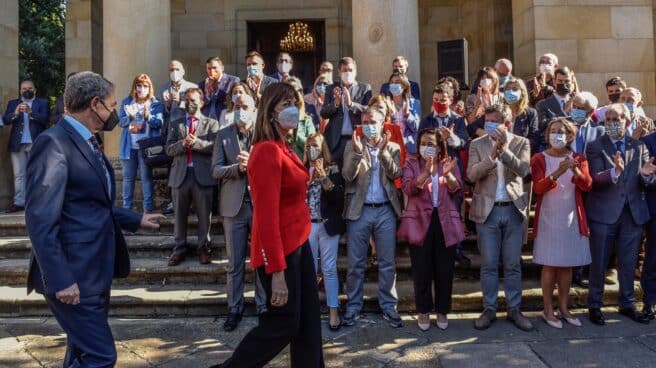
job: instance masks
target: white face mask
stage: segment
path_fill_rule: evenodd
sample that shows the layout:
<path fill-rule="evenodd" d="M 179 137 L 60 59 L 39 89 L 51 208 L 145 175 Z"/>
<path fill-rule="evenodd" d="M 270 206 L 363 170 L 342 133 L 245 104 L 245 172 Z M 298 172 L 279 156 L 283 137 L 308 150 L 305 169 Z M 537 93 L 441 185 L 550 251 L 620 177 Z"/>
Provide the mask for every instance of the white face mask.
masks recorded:
<path fill-rule="evenodd" d="M 554 148 L 559 149 L 564 148 L 567 144 L 567 135 L 563 133 L 550 133 L 549 137 L 550 145 Z"/>
<path fill-rule="evenodd" d="M 279 72 L 282 74 L 288 74 L 291 70 L 292 66 L 291 64 L 287 62 L 282 62 L 284 63 L 279 63 L 277 64 Z"/>
<path fill-rule="evenodd" d="M 308 152 L 308 157 L 310 161 L 315 161 L 320 158 L 322 152 L 320 148 L 312 146 L 310 146 Z"/>
<path fill-rule="evenodd" d="M 250 110 L 244 110 L 240 108 L 239 109 L 235 109 L 234 113 L 234 117 L 233 119 L 235 123 L 241 126 L 248 126 L 253 123 L 254 117 L 254 111 Z"/>
<path fill-rule="evenodd" d="M 143 86 L 137 86 L 136 89 L 136 93 L 137 97 L 142 98 L 146 98 L 148 95 L 150 90 L 149 87 Z"/>
<path fill-rule="evenodd" d="M 488 90 L 492 88 L 493 83 L 492 79 L 488 78 L 484 78 L 486 79 L 482 79 L 480 84 L 481 88 L 483 88 L 488 89 Z"/>
<path fill-rule="evenodd" d="M 170 80 L 173 82 L 177 83 L 181 81 L 184 75 L 184 73 L 180 70 L 174 70 L 170 72 Z"/>
<path fill-rule="evenodd" d="M 545 74 L 553 75 L 555 70 L 555 68 L 553 65 L 549 64 L 541 64 L 540 63 L 539 68 L 540 73 Z"/>
<path fill-rule="evenodd" d="M 350 85 L 355 81 L 355 76 L 356 78 L 355 72 L 342 72 L 340 74 L 342 82 L 347 84 Z"/>
<path fill-rule="evenodd" d="M 420 146 L 420 156 L 426 160 L 430 158 L 434 158 L 436 155 L 436 148 L 433 146 L 428 146 L 424 145 Z"/>

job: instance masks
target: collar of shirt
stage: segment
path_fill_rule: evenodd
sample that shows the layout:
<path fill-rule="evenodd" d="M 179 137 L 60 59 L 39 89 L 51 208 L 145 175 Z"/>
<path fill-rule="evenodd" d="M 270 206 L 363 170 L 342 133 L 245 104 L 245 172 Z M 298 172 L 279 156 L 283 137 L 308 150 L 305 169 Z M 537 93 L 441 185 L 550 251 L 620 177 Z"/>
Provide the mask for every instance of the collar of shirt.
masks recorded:
<path fill-rule="evenodd" d="M 35 97 L 31 99 L 28 99 L 30 100 L 21 97 L 21 101 L 24 103 L 28 104 L 28 106 L 30 106 L 30 109 L 35 99 Z"/>
<path fill-rule="evenodd" d="M 563 97 L 559 95 L 554 93 L 555 98 L 557 99 L 561 107 L 562 108 L 569 100 L 569 95 Z"/>
<path fill-rule="evenodd" d="M 444 117 L 440 117 L 436 111 L 432 110 L 434 119 L 438 119 L 443 120 L 441 121 L 448 120 L 450 117 L 451 113 L 450 109 L 448 109 L 445 116 Z"/>
<path fill-rule="evenodd" d="M 83 124 L 72 117 L 68 115 L 64 115 L 63 117 L 75 130 L 85 141 L 88 141 L 92 136 L 92 132 L 85 126 Z"/>
<path fill-rule="evenodd" d="M 609 137 L 611 141 L 613 144 L 614 146 L 618 141 L 622 141 L 625 145 L 626 141 L 626 133 L 625 136 L 623 138 L 619 139 L 613 139 Z"/>

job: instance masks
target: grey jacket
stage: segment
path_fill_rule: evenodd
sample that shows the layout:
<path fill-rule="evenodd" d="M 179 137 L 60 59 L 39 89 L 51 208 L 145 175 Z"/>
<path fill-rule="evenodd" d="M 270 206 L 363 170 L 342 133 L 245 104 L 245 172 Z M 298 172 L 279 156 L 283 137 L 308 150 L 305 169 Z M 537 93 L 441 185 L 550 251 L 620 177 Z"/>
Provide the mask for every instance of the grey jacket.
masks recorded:
<path fill-rule="evenodd" d="M 247 189 L 246 187 L 247 179 L 246 173 L 240 172 L 237 157 L 240 153 L 240 149 L 238 135 L 238 127 L 234 124 L 230 124 L 219 131 L 216 137 L 213 154 L 212 165 L 212 174 L 214 178 L 218 179 L 220 185 L 219 206 L 219 212 L 222 217 L 235 217 L 239 212 L 243 203 L 244 194 Z"/>
<path fill-rule="evenodd" d="M 201 115 L 198 120 L 195 134 L 197 138 L 192 147 L 192 158 L 195 177 L 199 184 L 205 186 L 211 186 L 216 185 L 217 181 L 212 176 L 212 169 L 211 164 L 214 142 L 219 129 L 218 121 Z M 185 179 L 187 167 L 187 150 L 183 145 L 183 141 L 187 134 L 186 117 L 183 117 L 171 122 L 166 145 L 166 153 L 173 158 L 168 185 L 173 188 L 179 188 Z"/>

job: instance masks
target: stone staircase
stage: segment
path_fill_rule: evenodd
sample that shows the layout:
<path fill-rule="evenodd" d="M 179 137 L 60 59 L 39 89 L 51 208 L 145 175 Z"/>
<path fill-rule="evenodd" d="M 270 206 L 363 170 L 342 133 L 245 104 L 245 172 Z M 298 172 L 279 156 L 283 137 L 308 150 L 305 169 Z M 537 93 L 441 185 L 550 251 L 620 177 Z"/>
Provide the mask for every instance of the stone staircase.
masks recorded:
<path fill-rule="evenodd" d="M 222 227 L 218 218 L 213 218 L 212 229 L 213 262 L 208 265 L 200 265 L 195 257 L 188 257 L 186 261 L 177 267 L 167 267 L 167 259 L 173 246 L 173 218 L 166 218 L 158 232 L 141 232 L 126 235 L 131 256 L 132 272 L 128 278 L 115 280 L 112 293 L 112 305 L 111 314 L 117 316 L 213 316 L 227 313 L 226 274 L 227 264 Z M 43 297 L 34 293 L 27 296 L 25 287 L 31 244 L 26 234 L 25 222 L 22 214 L 14 215 L 1 214 L 0 219 L 0 316 L 33 316 L 48 315 L 49 311 Z M 472 259 L 472 266 L 467 269 L 456 266 L 453 295 L 453 311 L 458 312 L 479 311 L 482 297 L 479 279 L 481 258 L 477 250 L 475 236 L 469 236 L 464 243 L 465 252 Z M 523 288 L 523 308 L 529 310 L 542 308 L 542 295 L 539 282 L 540 266 L 532 263 L 532 244 L 528 244 L 522 256 Z M 409 312 L 414 310 L 412 274 L 408 245 L 399 244 L 397 248 L 397 287 L 400 311 Z M 365 282 L 365 311 L 378 311 L 377 296 L 377 268 L 368 265 Z M 338 264 L 341 298 L 344 302 L 343 287 L 347 269 L 346 244 L 343 238 Z M 246 295 L 247 313 L 254 314 L 254 295 L 252 289 L 252 271 L 247 273 Z M 571 303 L 576 306 L 585 306 L 587 298 L 587 289 L 571 288 Z M 606 303 L 613 306 L 617 303 L 618 284 L 606 286 Z M 193 215 L 189 220 L 189 243 L 194 245 L 197 220 Z M 164 201 L 166 193 L 159 191 L 157 200 Z M 500 308 L 505 304 L 505 296 L 500 292 Z M 166 182 L 162 177 L 156 177 L 159 182 Z M 639 287 L 636 282 L 637 291 L 641 294 Z M 119 173 L 117 181 L 120 185 Z"/>

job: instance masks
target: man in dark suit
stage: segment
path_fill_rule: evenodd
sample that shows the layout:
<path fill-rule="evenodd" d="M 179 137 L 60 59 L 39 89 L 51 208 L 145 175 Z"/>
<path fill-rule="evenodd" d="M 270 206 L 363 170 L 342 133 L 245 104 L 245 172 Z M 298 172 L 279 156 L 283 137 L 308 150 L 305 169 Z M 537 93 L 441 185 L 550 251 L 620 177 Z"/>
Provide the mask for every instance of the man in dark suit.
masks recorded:
<path fill-rule="evenodd" d="M 337 65 L 340 72 L 340 80 L 329 86 L 325 94 L 325 100 L 320 113 L 321 117 L 329 120 L 324 132 L 325 138 L 330 150 L 333 161 L 342 167 L 344 150 L 347 143 L 351 141 L 353 132 L 361 121 L 361 115 L 366 109 L 368 103 L 372 96 L 371 85 L 356 81 L 357 69 L 355 60 L 349 57 L 343 57 Z"/>
<path fill-rule="evenodd" d="M 393 73 L 396 72 L 403 75 L 407 75 L 409 66 L 408 59 L 401 55 L 396 57 L 393 61 Z M 419 84 L 413 81 L 409 81 L 411 88 L 411 94 L 414 99 L 420 100 L 420 91 Z M 389 89 L 389 83 L 384 83 L 381 87 L 380 94 L 384 95 L 388 95 Z"/>
<path fill-rule="evenodd" d="M 210 235 L 210 226 L 212 210 L 213 189 L 218 182 L 212 176 L 212 169 L 211 165 L 214 142 L 219 129 L 218 121 L 205 116 L 201 112 L 203 105 L 203 91 L 198 88 L 192 88 L 187 90 L 185 97 L 186 116 L 171 122 L 166 144 L 166 153 L 173 158 L 168 184 L 172 189 L 175 217 L 174 231 L 175 235 L 175 246 L 172 254 L 169 259 L 168 266 L 176 266 L 184 260 L 187 252 L 187 229 L 189 212 L 192 202 L 198 218 L 197 243 L 197 252 L 201 264 L 210 264 L 211 258 L 209 246 L 211 242 Z"/>
<path fill-rule="evenodd" d="M 640 323 L 648 323 L 649 319 L 635 310 L 634 274 L 643 227 L 649 220 L 649 211 L 645 196 L 645 186 L 655 180 L 653 172 L 648 171 L 649 153 L 644 143 L 633 139 L 626 134 L 626 126 L 629 119 L 629 112 L 624 104 L 613 104 L 608 107 L 605 117 L 606 135 L 587 145 L 586 153 L 594 186 L 588 194 L 585 202 L 590 230 L 590 241 L 592 260 L 590 267 L 588 307 L 590 321 L 601 326 L 606 322 L 600 309 L 603 303 L 604 281 L 604 274 L 614 248 L 617 256 L 620 291 L 619 299 L 620 313 Z"/>
<path fill-rule="evenodd" d="M 23 210 L 25 205 L 25 176 L 29 153 L 31 149 L 33 141 L 48 127 L 50 113 L 48 103 L 45 99 L 35 98 L 36 90 L 33 80 L 25 80 L 20 83 L 20 98 L 12 100 L 8 103 L 6 111 L 3 118 L 5 125 L 12 125 L 8 145 L 8 150 L 11 154 L 11 159 L 14 176 L 14 196 L 13 203 L 7 210 L 8 213 L 18 212 Z"/>
<path fill-rule="evenodd" d="M 249 237 L 252 224 L 252 205 L 246 172 L 257 111 L 252 97 L 247 95 L 241 95 L 235 103 L 235 122 L 220 130 L 215 141 L 212 166 L 214 178 L 218 179 L 220 183 L 219 212 L 223 219 L 223 223 L 226 246 L 228 256 L 227 289 L 229 314 L 224 324 L 224 331 L 234 331 L 241 320 L 244 309 L 244 280 Z M 256 287 L 255 294 L 257 311 L 259 315 L 266 311 L 266 295 L 260 280 L 256 277 Z"/>
<path fill-rule="evenodd" d="M 567 103 L 575 92 L 573 81 L 573 74 L 568 67 L 561 67 L 555 70 L 554 82 L 555 88 L 554 93 L 543 100 L 539 101 L 536 105 L 536 109 L 538 113 L 539 126 L 540 130 L 540 136 L 544 136 L 544 131 L 550 121 L 557 117 L 562 117 L 570 115 L 565 112 Z M 536 151 L 541 152 L 546 148 L 546 142 L 545 147 L 541 147 Z"/>
<path fill-rule="evenodd" d="M 647 242 L 645 246 L 645 259 L 641 276 L 641 285 L 644 293 L 643 302 L 644 303 L 643 314 L 651 320 L 656 313 L 656 183 L 652 183 L 646 190 L 647 204 L 651 218 L 647 225 Z M 656 133 L 652 133 L 642 139 L 647 147 L 650 157 L 650 162 L 647 166 L 647 174 L 652 173 L 656 170 L 655 162 L 656 154 Z"/>
<path fill-rule="evenodd" d="M 251 51 L 247 54 L 245 59 L 247 71 L 247 76 L 246 81 L 253 93 L 256 105 L 258 104 L 263 92 L 269 86 L 280 81 L 272 77 L 264 75 L 264 68 L 265 66 L 263 57 L 258 51 Z"/>
<path fill-rule="evenodd" d="M 221 111 L 225 108 L 226 98 L 229 95 L 233 85 L 239 82 L 239 78 L 228 74 L 224 72 L 224 67 L 223 63 L 219 57 L 211 57 L 206 62 L 206 67 L 207 77 L 197 85 L 204 94 L 204 101 L 202 114 L 207 117 L 216 120 L 219 118 Z"/>
<path fill-rule="evenodd" d="M 65 98 L 68 114 L 53 128 L 40 135 L 34 142 L 27 167 L 26 224 L 32 247 L 27 284 L 29 294 L 33 289 L 44 295 L 49 307 L 67 336 L 67 350 L 63 367 L 113 367 L 116 361 L 116 350 L 107 318 L 112 277 L 127 277 L 130 270 L 128 250 L 121 228 L 135 232 L 139 227 L 156 229 L 160 226 L 156 222 L 162 215 L 141 215 L 113 206 L 115 189 L 112 165 L 101 152 L 93 135 L 104 128 L 108 130 L 118 122 L 113 84 L 101 76 L 91 72 L 81 72 L 72 77 L 67 84 Z"/>

